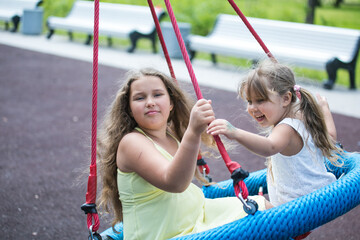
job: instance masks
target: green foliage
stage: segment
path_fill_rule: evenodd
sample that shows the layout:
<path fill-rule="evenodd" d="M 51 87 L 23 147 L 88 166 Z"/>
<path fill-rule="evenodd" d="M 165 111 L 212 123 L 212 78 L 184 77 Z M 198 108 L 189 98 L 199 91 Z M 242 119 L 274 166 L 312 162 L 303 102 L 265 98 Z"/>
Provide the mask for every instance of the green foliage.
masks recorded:
<path fill-rule="evenodd" d="M 339 27 L 356 29 L 360 29 L 360 0 L 357 5 L 344 5 L 339 9 L 335 8 L 330 5 L 326 5 L 322 7 L 317 9 L 315 16 L 315 23 L 321 25 L 334 26 Z"/>
<path fill-rule="evenodd" d="M 191 24 L 191 28 L 192 34 L 202 35 L 206 35 L 212 30 L 216 17 L 219 13 L 236 14 L 227 0 L 170 0 L 176 18 L 178 22 L 186 22 Z M 235 0 L 235 2 L 241 10 L 245 16 L 295 22 L 305 22 L 307 4 L 308 0 Z M 321 0 L 321 6 L 315 9 L 315 24 L 356 29 L 360 29 L 360 0 L 345 0 L 338 9 L 333 6 L 335 0 Z M 52 0 L 50 1 L 44 1 L 44 22 L 50 16 L 66 16 L 70 10 L 75 0 Z M 300 68 L 296 68 L 296 72 L 303 76 L 321 81 L 326 77 L 326 71 L 318 71 Z M 103 2 L 141 5 L 148 6 L 147 0 L 99 0 Z M 223 56 L 219 56 L 219 61 L 236 65 L 244 66 L 248 66 L 248 61 Z M 338 76 L 338 83 L 348 86 L 349 82 L 348 72 L 344 71 L 339 71 Z M 360 62 L 359 60 L 356 69 L 356 78 L 357 86 L 360 86 Z M 153 5 L 167 9 L 163 0 L 153 0 Z M 151 46 L 146 42 L 140 41 L 138 47 L 149 50 Z M 114 39 L 114 47 L 118 44 L 123 44 L 128 45 L 127 41 Z M 200 54 L 198 57 L 209 59 L 207 54 Z M 171 21 L 167 16 L 163 21 Z M 102 43 L 106 42 L 103 39 Z"/>
<path fill-rule="evenodd" d="M 71 9 L 73 4 L 76 1 L 74 0 L 54 0 L 50 1 L 43 1 L 42 7 L 44 8 L 44 19 L 47 19 L 48 16 L 56 16 L 63 17 L 67 15 Z"/>
<path fill-rule="evenodd" d="M 227 0 L 176 0 L 171 1 L 172 8 L 178 22 L 187 22 L 191 23 L 193 33 L 204 35 L 210 32 L 219 13 L 236 14 Z M 296 22 L 304 22 L 306 14 L 307 0 L 235 0 L 235 2 L 241 10 L 246 16 Z M 346 0 L 344 1 L 352 4 L 342 4 L 339 9 L 333 7 L 334 0 L 323 0 L 321 7 L 316 9 L 315 20 L 315 24 L 349 28 L 360 29 L 360 0 Z M 70 10 L 75 0 L 54 0 L 50 1 L 44 1 L 43 5 L 44 9 L 45 19 L 50 15 L 61 16 L 66 16 Z M 125 4 L 142 5 L 147 6 L 147 0 L 101 0 L 101 2 L 120 3 Z M 163 0 L 154 0 L 152 4 L 167 9 Z M 168 17 L 165 21 L 170 21 Z"/>

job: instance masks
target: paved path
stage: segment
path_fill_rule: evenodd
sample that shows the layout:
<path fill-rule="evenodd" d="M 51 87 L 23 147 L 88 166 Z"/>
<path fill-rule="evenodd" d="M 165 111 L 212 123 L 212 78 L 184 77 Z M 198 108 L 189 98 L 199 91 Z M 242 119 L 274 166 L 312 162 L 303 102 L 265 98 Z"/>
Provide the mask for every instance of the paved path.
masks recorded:
<path fill-rule="evenodd" d="M 36 51 L 92 62 L 92 46 L 87 46 L 82 43 L 76 42 L 70 42 L 66 37 L 55 35 L 49 40 L 43 35 L 38 36 L 24 35 L 23 34 L 0 31 L 0 43 Z M 99 63 L 109 66 L 127 69 L 146 67 L 152 66 L 164 72 L 169 72 L 165 58 L 160 54 L 154 54 L 146 52 L 136 51 L 135 54 L 129 54 L 123 49 L 109 48 L 104 46 L 99 48 Z M 208 61 L 197 60 L 195 59 L 192 64 L 198 82 L 203 85 L 229 91 L 236 91 L 238 82 L 245 71 L 244 69 L 221 65 L 220 67 L 214 67 L 212 63 Z M 333 112 L 349 116 L 360 118 L 360 91 L 350 91 L 344 87 L 336 85 L 333 90 L 325 90 L 317 83 L 307 80 L 304 81 L 298 80 L 299 83 L 314 93 L 319 93 L 327 98 Z M 188 71 L 182 59 L 171 59 L 177 79 L 181 81 L 190 82 Z"/>

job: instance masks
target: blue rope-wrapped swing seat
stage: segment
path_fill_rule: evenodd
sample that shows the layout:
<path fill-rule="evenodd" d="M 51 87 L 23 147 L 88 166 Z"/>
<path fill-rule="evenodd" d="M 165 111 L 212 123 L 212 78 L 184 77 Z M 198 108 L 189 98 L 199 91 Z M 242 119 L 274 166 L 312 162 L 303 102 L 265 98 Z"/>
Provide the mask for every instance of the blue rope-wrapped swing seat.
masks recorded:
<path fill-rule="evenodd" d="M 227 224 L 206 231 L 177 238 L 178 239 L 288 239 L 303 234 L 331 221 L 354 208 L 360 204 L 360 154 L 356 153 L 348 153 L 342 157 L 345 166 L 339 167 L 333 167 L 329 161 L 327 166 L 331 166 L 331 170 L 339 179 L 333 183 L 312 193 L 277 207 L 262 211 L 258 211 L 254 214 Z M 123 231 L 122 223 L 115 225 L 116 233 L 111 227 L 100 234 L 96 232 L 99 226 L 95 203 L 96 189 L 96 185 L 92 184 L 88 184 L 87 201 L 82 207 L 85 212 L 88 216 L 88 226 L 91 239 L 123 239 L 122 229 Z M 218 198 L 230 196 L 235 196 L 234 183 L 233 179 L 220 182 L 215 185 L 204 187 L 202 189 L 206 198 Z M 260 187 L 263 187 L 265 193 L 267 193 L 266 179 L 266 168 L 252 173 L 244 181 L 245 187 L 250 195 L 257 195 Z M 94 39 L 94 91 L 93 103 L 96 102 L 97 70 L 97 40 Z M 99 0 L 94 1 L 95 10 L 94 19 L 95 19 L 94 30 L 94 35 L 97 36 L 98 28 L 98 16 Z M 89 183 L 95 182 L 96 176 L 96 162 L 92 160 L 92 164 L 90 168 Z M 259 38 L 255 37 L 263 48 L 269 58 L 274 58 Z M 243 15 L 232 0 L 228 0 L 239 14 Z M 185 49 L 183 41 L 178 38 L 181 49 Z M 96 103 L 93 109 L 93 115 L 96 116 Z M 93 136 L 96 136 L 96 127 L 93 127 Z M 92 156 L 96 156 L 95 151 L 92 151 Z M 245 16 L 240 17 L 246 22 Z M 94 149 L 96 144 L 92 144 L 92 149 Z M 93 120 L 93 126 L 97 122 Z M 165 47 L 164 53 L 168 52 Z M 177 27 L 176 21 L 173 25 Z M 256 34 L 252 29 L 252 33 Z"/>
<path fill-rule="evenodd" d="M 344 166 L 340 167 L 332 167 L 332 171 L 338 179 L 344 173 L 342 177 L 333 183 L 314 192 L 282 205 L 263 211 L 258 211 L 254 214 L 222 226 L 202 232 L 181 237 L 175 239 L 264 239 L 288 239 L 303 234 L 331 221 L 340 216 L 346 213 L 360 204 L 360 154 L 355 153 L 351 153 L 343 156 Z M 232 179 L 206 187 L 202 188 L 206 198 L 215 198 L 231 196 L 235 196 L 233 186 Z M 263 185 L 266 194 L 266 168 L 252 173 L 245 181 L 249 191 L 249 195 L 253 195 L 257 194 L 259 187 Z M 116 233 L 110 228 L 101 234 L 105 240 L 107 237 L 111 239 L 122 239 L 124 235 Z M 115 226 L 116 231 L 122 231 L 122 224 L 121 223 Z"/>

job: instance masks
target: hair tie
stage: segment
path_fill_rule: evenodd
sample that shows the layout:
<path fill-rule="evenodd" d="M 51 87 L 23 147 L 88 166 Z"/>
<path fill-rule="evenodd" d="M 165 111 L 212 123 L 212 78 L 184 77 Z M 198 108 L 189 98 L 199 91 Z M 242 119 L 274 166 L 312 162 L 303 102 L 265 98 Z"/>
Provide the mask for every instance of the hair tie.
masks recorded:
<path fill-rule="evenodd" d="M 301 95 L 300 91 L 301 87 L 298 85 L 294 85 L 294 90 L 296 94 L 296 95 L 299 99 L 300 101 L 301 99 Z"/>

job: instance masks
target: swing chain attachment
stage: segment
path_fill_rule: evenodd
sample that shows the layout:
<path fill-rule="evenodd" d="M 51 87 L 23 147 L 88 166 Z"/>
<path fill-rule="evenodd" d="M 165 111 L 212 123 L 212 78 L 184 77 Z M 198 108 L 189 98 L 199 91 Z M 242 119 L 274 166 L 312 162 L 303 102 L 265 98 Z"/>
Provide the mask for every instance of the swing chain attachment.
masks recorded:
<path fill-rule="evenodd" d="M 203 176 L 210 184 L 212 181 L 212 177 L 210 175 L 206 174 L 206 169 L 204 166 L 203 171 Z"/>
<path fill-rule="evenodd" d="M 96 205 L 97 204 L 91 203 L 84 203 L 81 207 L 81 208 L 84 212 L 84 213 L 88 215 L 88 221 L 89 219 L 89 215 L 87 214 L 97 214 Z M 89 228 L 89 235 L 88 240 L 102 240 L 102 238 L 100 234 L 95 231 L 94 233 L 93 229 L 94 225 L 92 223 Z M 95 222 L 96 224 L 96 221 Z"/>
<path fill-rule="evenodd" d="M 258 206 L 257 202 L 251 199 L 244 200 L 241 193 L 237 196 L 241 202 L 242 202 L 244 211 L 249 215 L 253 215 L 257 212 L 258 208 Z"/>
<path fill-rule="evenodd" d="M 96 206 L 96 204 L 92 203 L 86 203 L 82 205 L 81 208 L 85 213 L 86 214 L 93 213 L 97 213 Z"/>
<path fill-rule="evenodd" d="M 231 177 L 233 180 L 233 185 L 235 186 L 241 181 L 242 181 L 249 176 L 249 172 L 245 170 L 240 167 L 236 169 L 232 172 Z"/>
<path fill-rule="evenodd" d="M 253 215 L 257 212 L 258 208 L 258 204 L 254 200 L 250 199 L 247 199 L 245 200 L 242 195 L 242 189 L 240 189 L 240 191 L 238 195 L 237 196 L 241 202 L 242 202 L 244 211 L 249 215 Z M 249 176 L 249 172 L 245 170 L 240 167 L 236 169 L 232 172 L 231 177 L 233 179 L 233 183 L 234 187 L 241 181 L 242 181 Z"/>
<path fill-rule="evenodd" d="M 92 229 L 94 225 L 91 225 L 89 229 L 89 235 L 88 240 L 102 240 L 102 239 L 101 235 L 96 232 L 93 232 Z"/>
<path fill-rule="evenodd" d="M 199 152 L 198 156 L 197 163 L 198 168 L 201 174 L 202 171 L 203 176 L 208 182 L 212 182 L 212 178 L 209 174 L 210 172 L 210 170 L 206 162 L 203 158 L 201 154 Z"/>

